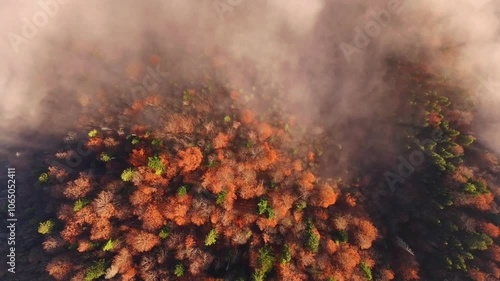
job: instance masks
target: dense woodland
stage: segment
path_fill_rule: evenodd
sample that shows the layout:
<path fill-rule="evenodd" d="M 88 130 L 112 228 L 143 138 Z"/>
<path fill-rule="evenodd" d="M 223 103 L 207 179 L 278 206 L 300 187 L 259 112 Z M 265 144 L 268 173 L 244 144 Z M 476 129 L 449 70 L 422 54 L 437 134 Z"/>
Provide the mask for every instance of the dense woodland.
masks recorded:
<path fill-rule="evenodd" d="M 54 280 L 337 280 L 500 280 L 499 209 L 500 164 L 498 158 L 476 139 L 472 130 L 477 102 L 475 94 L 456 84 L 446 71 L 433 68 L 423 62 L 406 61 L 394 56 L 387 60 L 387 77 L 393 81 L 398 104 L 389 123 L 396 128 L 394 138 L 399 147 L 394 159 L 394 166 L 365 168 L 350 177 L 320 173 L 322 163 L 327 163 L 332 151 L 341 150 L 332 133 L 324 139 L 301 124 L 301 120 L 283 111 L 272 97 L 272 89 L 257 85 L 248 89 L 222 83 L 213 72 L 207 72 L 200 81 L 170 81 L 169 86 L 160 92 L 151 92 L 130 102 L 117 102 L 113 97 L 114 87 L 103 86 L 94 100 L 82 99 L 83 111 L 74 132 L 66 136 L 55 154 L 43 156 L 46 164 L 37 175 L 36 188 L 47 193 L 49 214 L 36 222 L 44 251 L 50 257 L 43 266 Z M 83 150 L 91 152 L 77 168 L 71 169 L 57 164 Z M 410 162 L 410 176 L 398 172 L 398 154 Z M 132 79 L 140 79 L 141 67 L 132 64 L 125 70 Z M 263 100 L 272 106 L 260 111 L 255 107 Z M 162 57 L 155 55 L 150 58 L 150 64 L 158 64 Z"/>

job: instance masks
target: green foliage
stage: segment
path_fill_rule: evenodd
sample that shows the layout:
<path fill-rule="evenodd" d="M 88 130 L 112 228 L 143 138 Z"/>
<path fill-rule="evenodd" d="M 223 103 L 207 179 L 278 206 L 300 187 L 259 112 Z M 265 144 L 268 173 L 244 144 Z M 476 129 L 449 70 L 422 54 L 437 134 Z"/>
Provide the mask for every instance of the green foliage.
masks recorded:
<path fill-rule="evenodd" d="M 225 123 L 229 123 L 231 121 L 231 117 L 227 115 L 227 116 L 224 117 L 224 121 Z"/>
<path fill-rule="evenodd" d="M 365 275 L 365 276 L 367 279 L 368 280 L 373 280 L 373 278 L 372 274 L 371 269 L 365 262 L 361 262 L 360 266 Z"/>
<path fill-rule="evenodd" d="M 339 243 L 347 243 L 348 241 L 349 235 L 348 237 L 348 232 L 344 230 L 339 230 L 334 233 L 333 236 L 334 241 L 338 244 Z"/>
<path fill-rule="evenodd" d="M 95 129 L 94 129 L 92 130 L 88 133 L 88 135 L 91 139 L 92 138 L 96 137 L 98 133 L 99 132 Z"/>
<path fill-rule="evenodd" d="M 148 167 L 156 172 L 154 173 L 158 175 L 159 175 L 163 173 L 165 171 L 165 167 L 158 156 L 153 156 L 155 157 L 149 157 L 148 160 Z"/>
<path fill-rule="evenodd" d="M 267 217 L 270 219 L 274 218 L 275 214 L 274 211 L 270 205 L 268 200 L 265 198 L 261 198 L 258 204 L 257 203 L 258 210 L 258 214 L 260 215 L 267 214 Z"/>
<path fill-rule="evenodd" d="M 208 167 L 216 167 L 218 164 L 219 163 L 215 160 L 209 160 L 208 165 Z"/>
<path fill-rule="evenodd" d="M 38 229 L 38 233 L 45 235 L 45 234 L 49 234 L 52 232 L 53 228 L 55 225 L 54 221 L 53 221 L 49 219 L 49 220 L 40 223 Z"/>
<path fill-rule="evenodd" d="M 159 236 L 161 239 L 167 239 L 171 232 L 171 230 L 168 226 L 164 226 L 160 231 Z"/>
<path fill-rule="evenodd" d="M 186 185 L 183 185 L 179 187 L 177 191 L 177 195 L 182 197 L 183 196 L 187 195 L 188 191 L 188 189 Z"/>
<path fill-rule="evenodd" d="M 78 199 L 74 204 L 73 210 L 76 212 L 80 211 L 80 210 L 91 202 L 91 200 L 89 199 Z"/>
<path fill-rule="evenodd" d="M 177 263 L 175 267 L 174 274 L 177 277 L 182 277 L 184 275 L 184 271 L 185 271 L 184 267 L 181 263 Z"/>
<path fill-rule="evenodd" d="M 212 229 L 208 234 L 205 239 L 205 246 L 209 246 L 215 244 L 217 239 L 217 233 L 215 229 Z"/>
<path fill-rule="evenodd" d="M 307 219 L 307 226 L 306 231 L 307 237 L 306 246 L 308 250 L 314 253 L 317 253 L 318 251 L 319 244 L 320 238 L 317 233 L 314 224 L 313 224 L 311 219 Z"/>
<path fill-rule="evenodd" d="M 109 251 L 113 250 L 114 246 L 116 242 L 115 240 L 109 239 L 103 247 L 103 251 Z"/>
<path fill-rule="evenodd" d="M 268 247 L 266 246 L 260 249 L 259 250 L 259 256 L 257 268 L 254 273 L 252 277 L 253 277 L 253 280 L 264 280 L 265 274 L 273 269 L 274 258 L 272 254 L 272 250 Z"/>
<path fill-rule="evenodd" d="M 192 98 L 188 90 L 184 90 L 186 91 L 183 91 L 183 100 L 186 101 L 190 101 Z"/>
<path fill-rule="evenodd" d="M 299 211 L 301 211 L 307 207 L 307 202 L 304 200 L 300 200 L 296 205 L 296 209 Z"/>
<path fill-rule="evenodd" d="M 135 137 L 133 139 L 132 137 L 131 144 L 133 144 L 134 145 L 139 143 L 139 138 Z"/>
<path fill-rule="evenodd" d="M 457 142 L 461 145 L 465 147 L 470 145 L 474 142 L 475 138 L 473 136 L 467 135 L 461 135 L 457 138 Z"/>
<path fill-rule="evenodd" d="M 268 219 L 273 219 L 275 217 L 275 213 L 273 209 L 270 207 L 265 211 L 267 211 L 267 215 Z"/>
<path fill-rule="evenodd" d="M 95 262 L 94 265 L 93 265 L 88 268 L 87 269 L 85 273 L 85 281 L 91 281 L 99 278 L 105 274 L 106 267 L 105 260 L 103 259 L 100 260 Z"/>
<path fill-rule="evenodd" d="M 280 262 L 280 263 L 284 265 L 291 261 L 292 255 L 291 257 L 291 252 L 290 248 L 288 244 L 285 244 L 281 255 Z"/>
<path fill-rule="evenodd" d="M 447 166 L 446 167 L 446 163 L 445 159 L 438 154 L 434 152 L 431 155 L 431 156 L 433 160 L 433 164 L 441 171 L 445 171 Z"/>
<path fill-rule="evenodd" d="M 475 196 L 480 196 L 480 195 L 489 193 L 489 191 L 486 184 L 483 182 L 474 180 L 470 180 L 470 181 L 464 184 L 463 187 L 463 191 L 468 194 Z"/>
<path fill-rule="evenodd" d="M 248 140 L 247 140 L 245 145 L 246 145 L 247 148 L 251 148 L 255 145 L 254 144 L 252 141 Z"/>
<path fill-rule="evenodd" d="M 221 204 L 225 201 L 227 194 L 228 194 L 227 191 L 224 190 L 222 191 L 221 192 L 217 194 L 216 204 L 220 205 Z"/>
<path fill-rule="evenodd" d="M 257 205 L 258 207 L 258 214 L 260 215 L 264 214 L 267 210 L 268 206 L 269 203 L 267 199 L 263 198 L 262 197 Z"/>
<path fill-rule="evenodd" d="M 135 172 L 132 168 L 127 168 L 129 169 L 124 170 L 121 175 L 121 179 L 126 182 L 130 181 L 132 178 Z"/>
<path fill-rule="evenodd" d="M 41 183 L 47 183 L 49 181 L 49 177 L 48 173 L 43 173 L 39 176 L 38 181 Z"/>
<path fill-rule="evenodd" d="M 313 253 L 317 253 L 318 251 L 319 244 L 320 240 L 320 237 L 314 232 L 310 230 L 308 230 L 307 237 L 306 246 L 309 251 Z"/>
<path fill-rule="evenodd" d="M 103 152 L 102 154 L 101 152 L 100 159 L 101 161 L 106 162 L 110 161 L 112 159 L 108 154 Z"/>
<path fill-rule="evenodd" d="M 158 146 L 162 144 L 162 141 L 157 139 L 155 139 L 151 141 L 151 144 L 154 146 Z"/>
<path fill-rule="evenodd" d="M 455 156 L 455 155 L 447 151 L 446 149 L 442 148 L 440 150 L 440 156 L 444 158 L 454 158 Z"/>
<path fill-rule="evenodd" d="M 489 247 L 488 246 L 493 244 L 493 241 L 487 234 L 483 233 L 472 232 L 468 232 L 468 234 L 465 239 L 464 243 L 469 250 L 485 250 Z"/>

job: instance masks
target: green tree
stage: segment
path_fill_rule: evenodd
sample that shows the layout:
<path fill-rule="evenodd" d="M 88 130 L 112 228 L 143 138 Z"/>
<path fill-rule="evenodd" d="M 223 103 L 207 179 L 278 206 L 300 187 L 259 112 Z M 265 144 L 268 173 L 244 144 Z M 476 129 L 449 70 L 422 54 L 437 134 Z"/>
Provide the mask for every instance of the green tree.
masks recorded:
<path fill-rule="evenodd" d="M 54 221 L 53 221 L 49 219 L 49 220 L 40 223 L 38 228 L 38 232 L 41 234 L 49 234 L 52 232 L 53 228 L 55 225 Z"/>
<path fill-rule="evenodd" d="M 208 234 L 206 237 L 205 241 L 205 245 L 208 246 L 212 245 L 216 243 L 217 235 L 217 233 L 215 229 L 212 229 Z"/>
<path fill-rule="evenodd" d="M 85 281 L 91 281 L 99 278 L 105 274 L 106 267 L 105 260 L 103 259 L 100 260 L 95 262 L 94 265 L 93 265 L 88 268 L 87 269 L 85 275 Z"/>
<path fill-rule="evenodd" d="M 174 275 L 177 277 L 182 277 L 184 275 L 184 271 L 185 271 L 184 267 L 181 263 L 177 263 L 179 264 L 176 264 L 174 271 Z"/>

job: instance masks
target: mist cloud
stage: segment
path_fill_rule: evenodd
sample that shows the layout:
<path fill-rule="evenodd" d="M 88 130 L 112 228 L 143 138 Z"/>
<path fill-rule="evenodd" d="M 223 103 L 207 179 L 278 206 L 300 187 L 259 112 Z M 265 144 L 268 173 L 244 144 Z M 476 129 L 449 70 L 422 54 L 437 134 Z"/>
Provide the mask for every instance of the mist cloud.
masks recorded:
<path fill-rule="evenodd" d="M 0 118 L 2 134 L 0 143 L 9 144 L 20 141 L 18 135 L 23 131 L 64 132 L 72 127 L 70 120 L 76 120 L 81 97 L 93 98 L 101 84 L 118 85 L 126 90 L 116 99 L 133 100 L 130 89 L 142 84 L 129 78 L 126 72 L 127 65 L 134 62 L 148 66 L 145 58 L 158 50 L 169 55 L 161 61 L 167 70 L 175 61 L 176 71 L 168 70 L 177 77 L 189 77 L 197 67 L 195 59 L 207 56 L 229 62 L 221 67 L 227 80 L 241 88 L 250 87 L 257 83 L 276 83 L 284 86 L 282 97 L 284 110 L 299 116 L 306 125 L 323 127 L 335 133 L 337 138 L 345 143 L 351 143 L 352 149 L 345 148 L 347 155 L 352 155 L 360 144 L 368 144 L 374 149 L 388 146 L 390 127 L 375 123 L 386 117 L 388 107 L 397 106 L 386 94 L 393 86 L 385 80 L 384 59 L 390 54 L 397 54 L 411 60 L 421 58 L 414 50 L 420 50 L 434 60 L 436 69 L 440 69 L 439 49 L 449 45 L 459 46 L 461 57 L 458 67 L 473 77 L 483 77 L 488 81 L 500 81 L 498 31 L 498 1 L 447 1 L 441 0 L 407 1 L 389 0 L 365 1 L 358 0 L 270 1 L 220 1 L 204 0 L 139 1 L 25 1 L 3 0 L 0 51 L 0 91 L 2 98 Z M 478 95 L 480 107 L 476 132 L 492 148 L 500 152 L 499 95 L 495 87 L 490 87 L 487 95 Z M 476 92 L 482 84 L 480 80 L 456 81 Z M 353 47 L 351 56 L 346 60 L 346 44 Z M 248 69 L 254 69 L 254 78 L 247 75 Z"/>

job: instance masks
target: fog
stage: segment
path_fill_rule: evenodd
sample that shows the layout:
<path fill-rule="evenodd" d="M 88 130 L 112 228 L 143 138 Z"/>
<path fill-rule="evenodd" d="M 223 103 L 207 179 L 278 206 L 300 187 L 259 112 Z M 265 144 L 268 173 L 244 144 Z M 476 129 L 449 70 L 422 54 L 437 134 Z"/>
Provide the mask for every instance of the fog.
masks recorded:
<path fill-rule="evenodd" d="M 346 159 L 358 153 L 361 146 L 374 152 L 368 156 L 375 159 L 391 151 L 391 127 L 381 123 L 396 104 L 389 94 L 393 85 L 385 79 L 385 58 L 394 54 L 413 60 L 423 58 L 418 54 L 425 53 L 430 65 L 439 71 L 443 60 L 439 51 L 442 47 L 457 46 L 460 57 L 453 67 L 466 74 L 464 79 L 457 77 L 455 81 L 477 94 L 479 108 L 474 129 L 481 140 L 500 153 L 500 93 L 500 48 L 498 37 L 498 9 L 500 1 L 444 0 L 403 1 L 393 0 L 362 1 L 358 0 L 236 0 L 102 1 L 52 0 L 30 1 L 3 0 L 2 4 L 0 32 L 3 36 L 0 42 L 0 94 L 2 98 L 0 113 L 0 143 L 4 147 L 16 144 L 36 145 L 37 139 L 25 137 L 31 134 L 62 134 L 73 127 L 84 101 L 92 101 L 102 85 L 116 85 L 120 89 L 117 102 L 132 103 L 137 92 L 132 89 L 143 82 L 127 73 L 127 66 L 135 63 L 148 67 L 147 57 L 156 53 L 163 54 L 161 66 L 162 79 L 197 79 L 198 58 L 211 58 L 233 87 L 246 89 L 258 84 L 275 83 L 283 86 L 283 91 L 278 93 L 283 111 L 296 115 L 304 126 L 319 127 L 335 134 L 337 141 L 343 144 Z"/>

